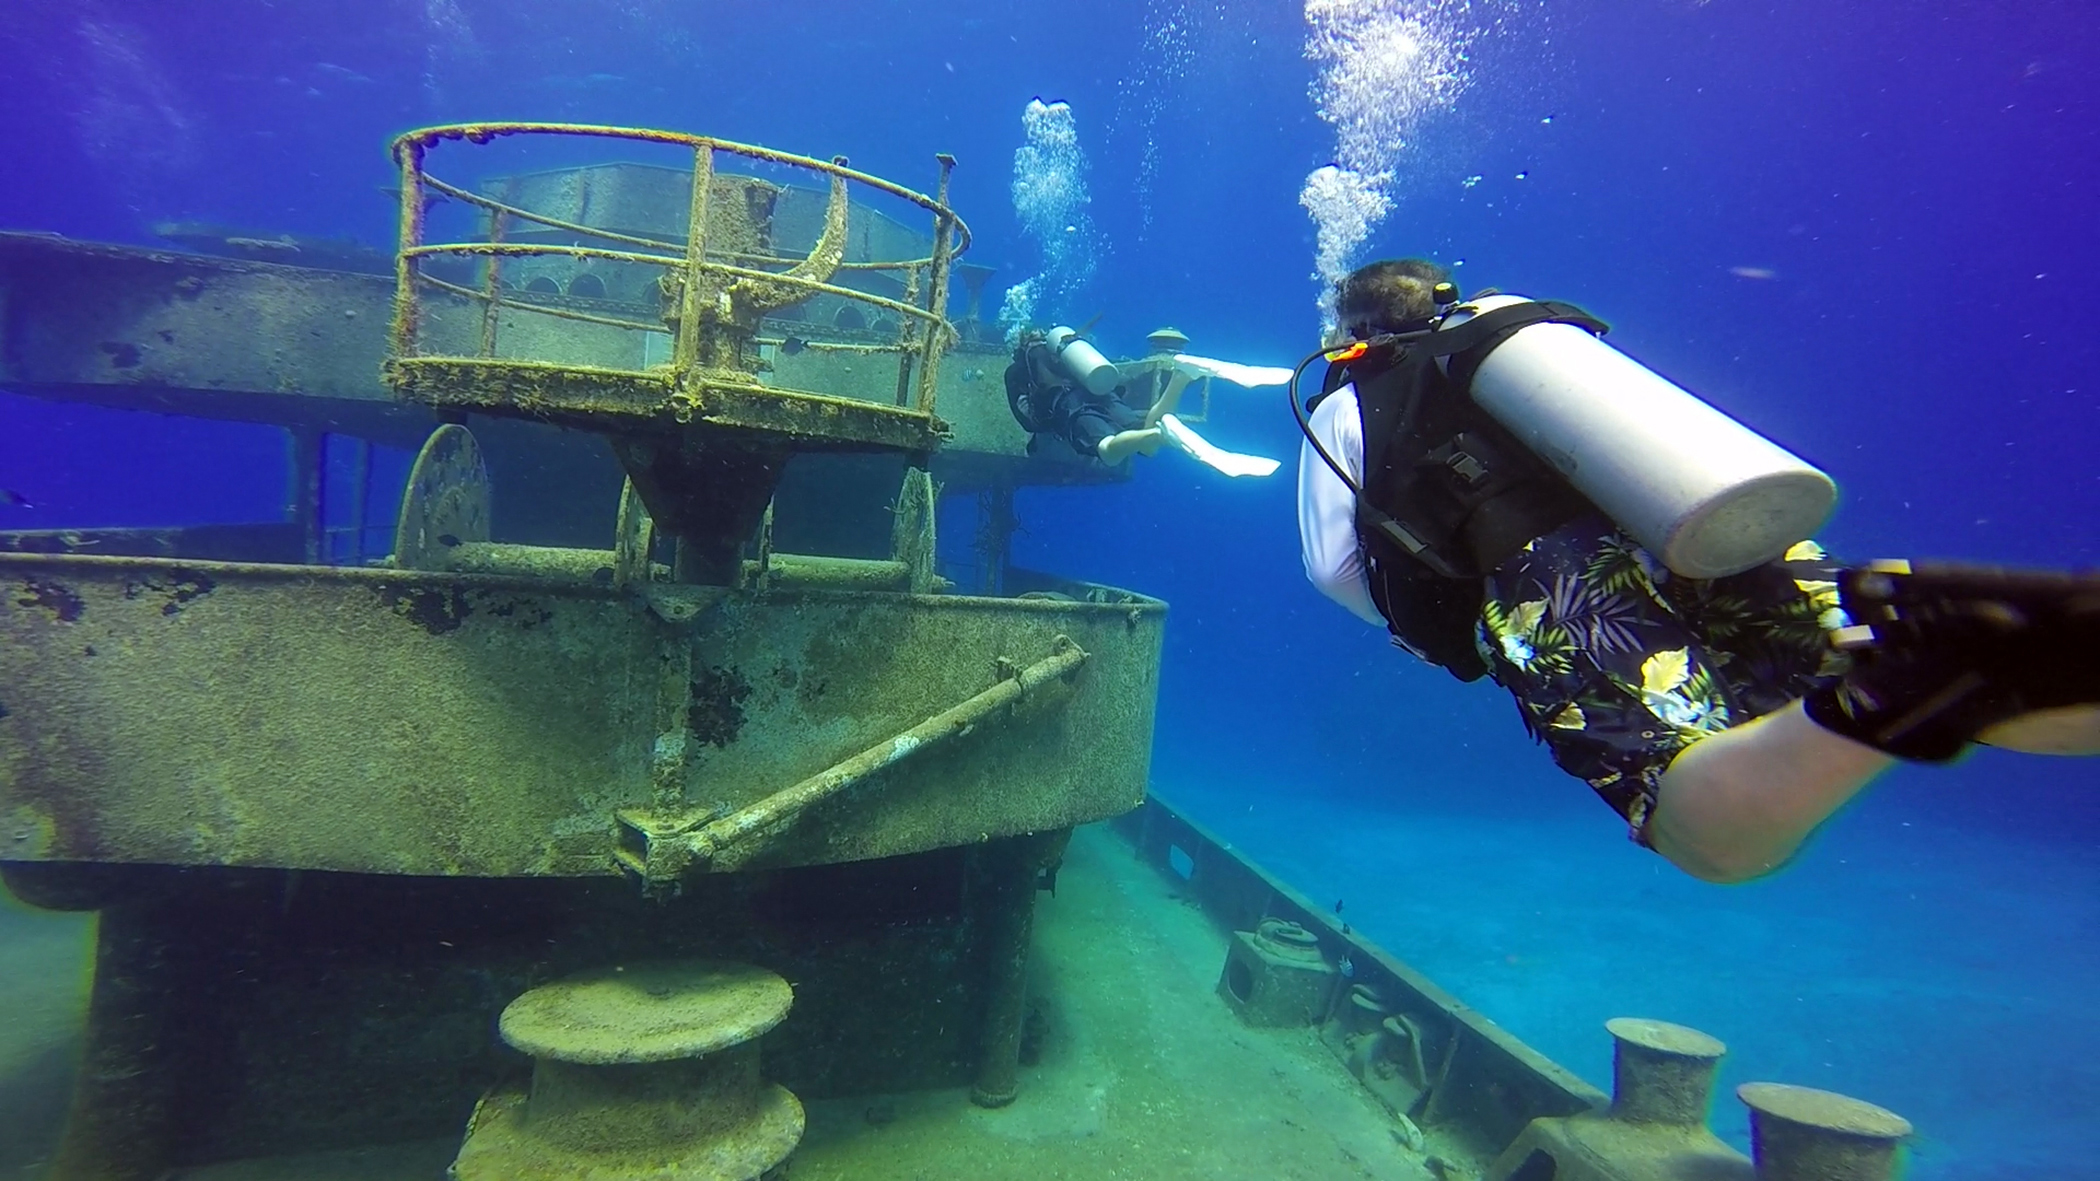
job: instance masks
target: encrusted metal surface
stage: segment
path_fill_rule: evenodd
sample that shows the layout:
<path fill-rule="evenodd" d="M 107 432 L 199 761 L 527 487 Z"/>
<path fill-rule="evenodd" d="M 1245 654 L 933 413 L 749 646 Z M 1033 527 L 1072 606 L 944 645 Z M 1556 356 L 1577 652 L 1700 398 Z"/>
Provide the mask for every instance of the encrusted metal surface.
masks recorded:
<path fill-rule="evenodd" d="M 987 689 L 1013 668 L 1044 658 L 1064 634 L 1092 655 L 1055 707 L 1021 708 L 812 810 L 745 863 L 754 866 L 809 864 L 885 856 L 1070 825 L 1119 813 L 1140 801 L 1146 777 L 1164 605 L 1117 592 L 1098 602 L 681 587 L 637 599 L 604 585 L 455 574 L 0 553 L 0 859 L 212 864 L 461 875 L 594 875 L 615 873 L 616 809 L 669 806 L 727 813 L 781 790 Z"/>
<path fill-rule="evenodd" d="M 21 393 L 192 415 L 318 427 L 406 447 L 419 447 L 431 428 L 429 411 L 405 404 L 380 380 L 393 287 L 387 278 L 75 241 L 50 236 L 0 233 L 0 300 L 10 311 L 0 330 L 0 377 Z M 670 378 L 649 372 L 651 338 L 668 358 L 666 336 L 558 319 L 506 302 L 498 313 L 497 365 L 473 378 L 512 401 L 519 418 L 589 422 L 600 408 L 622 416 L 653 407 L 667 424 L 677 422 Z M 1038 458 L 1025 455 L 1026 437 L 1007 409 L 1001 376 L 1009 357 L 997 346 L 972 344 L 953 350 L 938 372 L 940 419 L 891 431 L 891 445 L 904 451 L 939 445 L 935 476 L 962 485 L 1101 482 L 1126 475 L 1049 447 Z M 897 366 L 894 356 L 808 350 L 775 356 L 761 380 L 887 409 L 884 421 L 909 417 L 895 410 Z M 472 352 L 483 317 L 472 301 L 437 293 L 423 300 L 424 333 L 450 353 Z M 442 405 L 456 374 L 425 382 L 421 374 L 479 360 L 418 358 L 395 369 L 415 400 Z M 756 421 L 757 410 L 722 400 L 721 419 L 769 426 Z M 264 350 L 254 347 L 254 325 L 278 325 L 279 338 Z M 768 332 L 808 333 L 807 325 L 768 320 Z M 561 365 L 534 368 L 523 357 L 556 357 Z M 822 196 L 808 193 L 811 220 L 822 216 Z"/>
<path fill-rule="evenodd" d="M 328 424 L 390 441 L 427 434 L 428 414 L 401 407 L 378 379 L 393 284 L 381 277 L 73 241 L 53 235 L 0 233 L 0 301 L 9 311 L 0 322 L 0 381 L 18 391 L 153 410 L 294 424 Z"/>
<path fill-rule="evenodd" d="M 463 426 L 448 424 L 437 429 L 426 442 L 415 461 L 400 505 L 391 564 L 404 569 L 446 569 L 445 552 L 467 545 L 489 542 L 492 492 L 482 453 L 472 434 Z"/>

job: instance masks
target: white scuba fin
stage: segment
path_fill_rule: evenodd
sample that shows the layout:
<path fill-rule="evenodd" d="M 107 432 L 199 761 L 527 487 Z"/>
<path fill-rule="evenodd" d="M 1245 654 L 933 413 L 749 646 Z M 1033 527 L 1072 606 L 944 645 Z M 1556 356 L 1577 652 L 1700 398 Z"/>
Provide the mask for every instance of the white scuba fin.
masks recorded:
<path fill-rule="evenodd" d="M 1228 476 L 1269 476 L 1281 466 L 1277 460 L 1225 451 L 1214 446 L 1173 415 L 1168 413 L 1160 418 L 1159 426 L 1168 441 L 1200 462 Z"/>
<path fill-rule="evenodd" d="M 1293 372 L 1290 368 L 1255 366 L 1185 354 L 1176 354 L 1173 358 L 1177 366 L 1195 376 L 1206 376 L 1220 378 L 1246 388 L 1283 385 L 1289 381 Z"/>

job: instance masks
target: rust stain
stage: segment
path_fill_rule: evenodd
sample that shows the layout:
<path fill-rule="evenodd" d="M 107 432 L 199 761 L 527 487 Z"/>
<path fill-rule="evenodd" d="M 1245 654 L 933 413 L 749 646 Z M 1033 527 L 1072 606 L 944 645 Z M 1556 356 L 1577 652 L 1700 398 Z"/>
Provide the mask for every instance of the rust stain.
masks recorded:
<path fill-rule="evenodd" d="M 70 588 L 58 583 L 34 579 L 26 579 L 15 599 L 16 605 L 26 608 L 41 609 L 50 612 L 57 622 L 70 623 L 77 621 L 85 611 L 85 601 Z"/>

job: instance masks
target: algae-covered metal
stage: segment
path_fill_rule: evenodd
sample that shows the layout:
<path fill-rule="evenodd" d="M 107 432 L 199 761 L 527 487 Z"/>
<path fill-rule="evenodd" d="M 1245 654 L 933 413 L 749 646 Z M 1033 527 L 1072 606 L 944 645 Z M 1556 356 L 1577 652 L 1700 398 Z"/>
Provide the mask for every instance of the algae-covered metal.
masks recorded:
<path fill-rule="evenodd" d="M 600 583 L 465 574 L 0 553 L 0 859 L 303 868 L 471 876 L 616 874 L 621 809 L 710 819 L 742 810 L 973 699 L 1069 645 L 1086 654 L 1045 690 L 1000 707 L 931 752 L 870 773 L 736 852 L 738 867 L 804 865 L 889 856 L 1074 825 L 1135 807 L 1145 788 L 1164 604 L 1123 593 L 1014 600 L 822 590 L 652 586 L 639 597 Z"/>
<path fill-rule="evenodd" d="M 408 400 L 557 419 L 595 429 L 631 430 L 671 421 L 770 433 L 839 445 L 931 451 L 943 433 L 933 415 L 942 354 L 959 336 L 945 316 L 950 266 L 969 243 L 968 226 L 945 204 L 953 158 L 941 155 L 938 192 L 930 197 L 847 167 L 843 156 L 828 162 L 752 145 L 668 131 L 567 124 L 485 123 L 419 129 L 396 138 L 392 152 L 402 174 L 397 281 L 387 372 L 397 392 Z M 766 314 L 820 295 L 842 300 L 901 325 L 893 345 L 874 347 L 900 354 L 894 405 L 880 407 L 756 380 L 764 365 L 757 334 Z M 668 179 L 657 169 L 507 177 L 494 184 L 501 198 L 442 182 L 427 169 L 428 154 L 445 140 L 481 144 L 512 135 L 674 146 L 693 152 L 682 206 L 644 181 Z M 904 299 L 832 283 L 846 263 L 851 232 L 849 185 L 887 195 L 932 215 L 931 249 L 925 257 L 866 260 L 854 265 L 903 274 Z M 504 262 L 534 263 L 602 264 L 611 274 L 654 275 L 642 285 L 655 314 L 638 319 L 505 297 Z M 750 164 L 782 166 L 823 177 L 828 193 L 820 232 L 801 258 L 776 253 L 772 221 L 781 186 L 749 177 L 717 177 L 717 155 Z M 424 196 L 434 192 L 484 211 L 484 228 L 476 241 L 427 243 Z M 427 331 L 426 288 L 478 309 L 477 345 L 469 356 L 458 338 Z M 626 364 L 577 346 L 581 328 L 669 339 L 664 365 L 650 364 L 646 347 Z M 484 274 L 478 289 L 426 273 L 427 262 L 475 260 Z M 523 340 L 500 330 L 504 308 L 552 318 L 547 331 Z M 584 195 L 595 187 L 610 190 L 602 207 Z"/>

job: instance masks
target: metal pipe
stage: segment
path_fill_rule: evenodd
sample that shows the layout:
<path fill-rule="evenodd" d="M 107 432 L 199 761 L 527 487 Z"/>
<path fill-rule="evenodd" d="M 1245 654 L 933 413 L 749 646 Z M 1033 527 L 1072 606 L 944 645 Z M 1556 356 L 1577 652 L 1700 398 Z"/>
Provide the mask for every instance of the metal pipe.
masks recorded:
<path fill-rule="evenodd" d="M 615 551 L 609 550 L 537 546 L 491 542 L 462 542 L 426 554 L 432 568 L 450 572 L 509 575 L 578 581 L 611 581 L 616 565 Z"/>
<path fill-rule="evenodd" d="M 900 408 L 912 405 L 912 375 L 914 354 L 917 350 L 917 323 L 909 319 L 900 321 L 898 340 L 900 345 L 898 374 L 893 404 Z M 917 297 L 921 272 L 915 268 L 906 272 L 906 282 L 903 301 L 909 303 Z"/>
<path fill-rule="evenodd" d="M 597 324 L 641 332 L 662 332 L 666 329 L 661 325 L 578 312 L 537 303 L 525 298 L 514 297 L 504 305 L 512 309 L 579 322 Z M 471 300 L 480 300 L 486 298 L 483 293 L 475 289 L 450 283 L 428 275 L 421 275 L 418 282 L 439 290 Z"/>
<path fill-rule="evenodd" d="M 324 485 L 325 433 L 307 428 L 287 428 L 288 449 L 288 467 L 286 496 L 288 516 L 300 532 L 305 564 L 320 564 L 324 550 L 325 507 L 323 503 Z"/>
<path fill-rule="evenodd" d="M 435 177 L 426 175 L 423 180 L 427 187 L 469 204 L 547 227 L 599 239 L 646 247 L 659 247 L 669 252 L 660 257 L 667 263 L 675 263 L 684 250 L 684 243 L 674 240 L 628 234 L 568 221 L 495 200 L 449 184 Z M 928 265 L 931 257 L 922 259 L 840 262 L 837 270 L 898 270 Z M 795 264 L 805 260 L 806 256 L 761 255 L 725 250 L 715 250 L 713 256 L 742 262 Z"/>
<path fill-rule="evenodd" d="M 701 295 L 700 280 L 705 261 L 708 208 L 713 176 L 713 149 L 711 143 L 703 142 L 696 146 L 690 196 L 685 260 L 681 275 L 683 283 L 680 300 L 679 322 L 673 350 L 673 370 L 681 374 L 695 364 L 697 359 Z"/>
<path fill-rule="evenodd" d="M 431 554 L 431 569 L 453 572 L 603 582 L 621 585 L 622 562 L 616 550 L 537 546 L 492 542 L 461 542 Z M 766 565 L 747 560 L 742 564 L 747 583 L 767 588 L 902 592 L 911 589 L 913 568 L 907 561 L 775 553 Z M 628 577 L 628 582 L 650 582 L 637 558 Z M 648 568 L 658 577 L 669 576 L 668 568 L 655 564 Z"/>
<path fill-rule="evenodd" d="M 553 256 L 588 258 L 670 267 L 679 266 L 678 260 L 629 252 L 545 243 L 433 243 L 407 252 L 415 257 L 450 255 L 498 255 L 506 257 Z M 784 272 L 770 272 L 718 262 L 690 261 L 685 265 L 694 272 L 789 285 L 812 294 L 830 294 L 922 320 L 943 322 L 940 317 L 917 305 Z M 477 300 L 483 296 L 473 288 L 454 287 L 459 293 Z M 542 308 L 513 299 L 509 306 Z M 441 281 L 424 276 L 422 282 L 437 284 Z"/>
<path fill-rule="evenodd" d="M 479 144 L 499 137 L 521 134 L 571 135 L 680 145 L 719 150 L 750 159 L 810 169 L 843 177 L 932 211 L 938 207 L 933 199 L 885 179 L 847 167 L 759 146 L 677 132 L 583 124 L 515 122 L 486 122 L 425 127 L 400 134 L 393 143 L 396 151 L 411 144 L 420 151 L 442 140 L 465 140 Z M 955 221 L 962 243 L 957 252 L 967 249 L 971 237 L 966 225 L 957 217 Z"/>
<path fill-rule="evenodd" d="M 935 318 L 927 332 L 920 360 L 917 410 L 931 415 L 934 407 L 940 358 L 948 343 L 949 326 L 945 314 L 945 307 L 948 296 L 951 255 L 949 244 L 951 215 L 948 210 L 949 191 L 955 158 L 943 152 L 936 157 L 941 167 L 936 198 L 938 208 L 934 220 L 935 238 L 932 253 L 931 273 L 927 308 Z"/>
<path fill-rule="evenodd" d="M 682 838 L 697 866 L 728 869 L 727 861 L 748 859 L 751 844 L 791 823 L 809 808 L 837 796 L 883 770 L 968 733 L 999 710 L 1018 703 L 1047 684 L 1070 676 L 1089 656 L 1068 637 L 1059 634 L 1052 654 L 951 708 L 783 790 L 711 822 Z"/>
<path fill-rule="evenodd" d="M 363 565 L 367 542 L 370 491 L 373 463 L 373 445 L 368 439 L 353 437 L 357 445 L 357 459 L 353 467 L 350 494 L 350 533 L 351 543 L 346 565 Z"/>
<path fill-rule="evenodd" d="M 415 281 L 418 272 L 415 251 L 422 243 L 424 212 L 421 179 L 425 148 L 423 140 L 403 140 L 394 143 L 394 156 L 400 168 L 401 206 L 398 219 L 395 304 L 390 330 L 391 355 L 396 358 L 413 357 L 418 315 Z"/>
<path fill-rule="evenodd" d="M 971 909 L 983 932 L 981 951 L 986 1002 L 978 1038 L 979 1058 L 969 1097 L 976 1106 L 993 1109 L 1010 1105 L 1017 1097 L 1021 1046 L 1026 1016 L 1026 969 L 1031 948 L 1035 894 L 1045 859 L 1069 833 L 1068 829 L 1004 839 L 975 847 L 970 854 Z"/>
<path fill-rule="evenodd" d="M 479 355 L 486 358 L 494 357 L 501 299 L 500 286 L 500 270 L 504 255 L 492 254 L 484 258 L 483 312 Z M 502 244 L 506 239 L 509 216 L 501 211 L 492 214 L 490 244 Z M 507 183 L 505 193 L 507 199 L 514 194 L 519 180 L 513 176 Z"/>
<path fill-rule="evenodd" d="M 903 591 L 910 588 L 912 571 L 910 565 L 903 561 L 786 554 L 773 552 L 757 584 L 764 587 L 817 588 L 868 591 Z M 757 563 L 746 561 L 746 573 L 756 579 L 760 573 Z"/>

